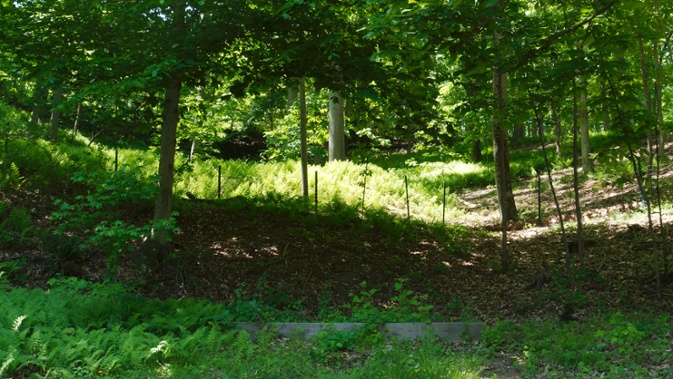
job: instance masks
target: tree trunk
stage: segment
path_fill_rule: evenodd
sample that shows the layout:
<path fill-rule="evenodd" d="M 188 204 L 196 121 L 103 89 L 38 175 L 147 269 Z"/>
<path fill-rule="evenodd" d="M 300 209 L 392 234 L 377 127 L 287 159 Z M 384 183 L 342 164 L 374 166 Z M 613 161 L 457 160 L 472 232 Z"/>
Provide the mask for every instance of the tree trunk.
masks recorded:
<path fill-rule="evenodd" d="M 562 235 L 562 241 L 565 251 L 566 262 L 570 262 L 570 252 L 569 243 L 566 232 L 563 217 L 563 215 L 555 188 L 551 170 L 552 170 L 546 150 L 544 138 L 544 126 L 542 118 L 539 113 L 537 108 L 534 109 L 536 121 L 539 140 L 543 156 L 545 163 L 545 167 L 552 197 L 556 210 Z"/>
<path fill-rule="evenodd" d="M 516 121 L 514 124 L 512 139 L 513 142 L 522 142 L 524 138 L 525 134 L 525 125 L 524 123 L 520 121 Z"/>
<path fill-rule="evenodd" d="M 655 40 L 653 48 L 653 54 L 655 78 L 655 83 L 654 87 L 655 91 L 655 100 L 657 124 L 656 128 L 658 136 L 658 155 L 659 161 L 663 160 L 665 156 L 665 144 L 668 139 L 666 130 L 663 127 L 664 123 L 663 110 L 662 77 L 661 72 L 661 67 L 658 55 L 658 42 Z"/>
<path fill-rule="evenodd" d="M 287 108 L 291 107 L 295 100 L 299 95 L 300 89 L 301 84 L 299 83 L 304 79 L 296 78 L 290 78 L 288 82 L 288 86 L 287 88 L 288 92 L 287 103 Z"/>
<path fill-rule="evenodd" d="M 610 130 L 611 119 L 610 118 L 610 112 L 609 103 L 607 97 L 607 91 L 606 86 L 603 81 L 601 84 L 601 93 L 602 99 L 601 103 L 602 109 L 602 118 L 604 131 Z"/>
<path fill-rule="evenodd" d="M 582 215 L 579 192 L 578 158 L 577 143 L 579 131 L 579 116 L 581 113 L 578 109 L 579 105 L 577 95 L 574 98 L 574 107 L 573 138 L 573 185 L 574 195 L 575 213 L 577 226 L 576 237 L 577 253 L 579 258 L 580 264 L 583 264 L 584 256 L 584 247 L 583 230 Z M 572 262 L 567 259 L 567 273 L 570 277 L 572 273 Z M 576 87 L 575 83 L 572 84 Z"/>
<path fill-rule="evenodd" d="M 192 140 L 190 147 L 189 156 L 189 161 L 192 162 L 194 158 L 195 151 L 197 147 L 198 143 L 198 138 L 196 137 L 195 136 Z"/>
<path fill-rule="evenodd" d="M 61 112 L 59 107 L 63 100 L 63 90 L 60 86 L 54 93 L 52 100 L 52 107 L 50 123 L 49 137 L 52 142 L 56 142 L 58 137 L 58 129 L 60 120 Z"/>
<path fill-rule="evenodd" d="M 179 107 L 182 83 L 182 74 L 177 68 L 169 74 L 166 86 L 165 99 L 163 106 L 159 170 L 159 192 L 155 204 L 153 238 L 165 246 L 169 238 L 168 232 L 159 227 L 161 223 L 169 220 L 172 216 L 172 205 L 177 129 L 179 121 Z M 184 0 L 176 0 L 174 4 L 175 12 L 173 22 L 173 31 L 175 40 L 179 39 L 185 28 L 185 7 Z M 174 44 L 176 48 L 180 44 Z"/>
<path fill-rule="evenodd" d="M 648 121 L 645 125 L 646 129 L 648 159 L 647 160 L 647 177 L 651 179 L 653 171 L 653 165 L 655 137 L 649 120 L 654 119 L 652 109 L 652 104 L 650 90 L 650 83 L 645 60 L 645 55 L 642 36 L 639 40 L 639 51 L 641 75 L 643 87 L 644 105 L 646 117 Z"/>
<path fill-rule="evenodd" d="M 507 97 L 507 74 L 499 68 L 495 68 L 493 76 L 494 112 L 492 123 L 493 135 L 493 143 L 496 186 L 501 217 L 501 268 L 503 272 L 508 271 L 507 226 L 509 221 L 513 220 L 517 217 L 517 213 L 512 188 L 507 139 L 507 133 L 503 129 L 505 109 Z M 497 33 L 494 33 L 494 47 L 497 55 L 497 50 L 499 42 L 499 37 Z"/>
<path fill-rule="evenodd" d="M 302 190 L 303 201 L 308 204 L 309 199 L 308 184 L 308 164 L 307 141 L 307 111 L 306 100 L 305 79 L 301 77 L 299 84 L 300 112 L 300 133 L 301 155 Z"/>
<path fill-rule="evenodd" d="M 591 172 L 593 169 L 593 163 L 590 157 L 591 149 L 590 150 L 589 130 L 589 126 L 587 92 L 586 86 L 581 76 L 578 79 L 579 85 L 579 95 L 577 111 L 578 112 L 577 117 L 580 132 L 581 148 L 581 158 L 583 171 L 585 174 Z"/>
<path fill-rule="evenodd" d="M 472 160 L 474 163 L 478 163 L 482 161 L 481 140 L 477 138 L 472 142 L 471 151 L 471 156 Z"/>
<path fill-rule="evenodd" d="M 179 120 L 179 104 L 181 92 L 182 79 L 179 72 L 174 71 L 170 76 L 166 89 L 165 96 L 165 101 L 163 106 L 160 155 L 159 170 L 159 174 L 160 178 L 159 185 L 160 190 L 155 203 L 154 220 L 156 226 L 162 221 L 169 220 L 172 215 L 172 204 L 176 142 L 176 137 L 177 127 Z M 167 242 L 168 236 L 165 230 L 155 230 L 154 238 L 163 243 Z"/>
<path fill-rule="evenodd" d="M 36 125 L 39 124 L 41 105 L 46 95 L 46 91 L 44 89 L 36 88 L 33 93 L 32 98 L 32 102 L 31 123 Z"/>
<path fill-rule="evenodd" d="M 498 72 L 494 74 L 493 83 L 494 94 L 496 103 L 495 112 L 493 118 L 493 142 L 496 184 L 501 212 L 505 222 L 516 219 L 517 212 L 513 194 L 510 167 L 507 134 L 502 128 L 504 121 L 504 109 L 506 102 L 507 92 L 506 88 L 507 84 L 507 74 Z"/>
<path fill-rule="evenodd" d="M 346 160 L 345 145 L 344 107 L 343 98 L 338 91 L 330 90 L 329 93 L 329 161 L 340 160 Z"/>
<path fill-rule="evenodd" d="M 73 124 L 72 137 L 73 142 L 75 138 L 77 133 L 78 127 L 78 123 L 80 115 L 81 107 L 81 103 L 78 103 L 76 111 L 75 119 Z"/>
<path fill-rule="evenodd" d="M 551 110 L 550 110 L 554 126 L 553 130 L 554 134 L 554 138 L 555 148 L 557 156 L 561 156 L 561 145 L 562 131 L 560 118 L 557 112 L 555 105 L 551 104 Z"/>

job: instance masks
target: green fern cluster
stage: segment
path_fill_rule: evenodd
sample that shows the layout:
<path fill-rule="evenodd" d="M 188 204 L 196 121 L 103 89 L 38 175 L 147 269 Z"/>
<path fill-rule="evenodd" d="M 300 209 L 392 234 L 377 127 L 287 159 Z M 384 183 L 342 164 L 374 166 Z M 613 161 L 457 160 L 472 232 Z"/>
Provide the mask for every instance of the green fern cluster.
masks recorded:
<path fill-rule="evenodd" d="M 0 247 L 12 247 L 19 246 L 25 243 L 34 236 L 35 229 L 30 215 L 27 210 L 21 207 L 14 207 L 7 203 L 0 201 Z"/>
<path fill-rule="evenodd" d="M 149 301 L 131 297 L 116 291 L 107 294 L 103 286 L 98 286 L 75 279 L 59 283 L 50 291 L 18 289 L 0 294 L 0 309 L 4 309 L 0 321 L 0 378 L 18 372 L 66 378 L 71 377 L 146 377 L 150 373 L 171 365 L 187 365 L 202 361 L 204 357 L 217 353 L 231 336 L 227 333 L 226 310 L 213 304 L 195 301 Z"/>
<path fill-rule="evenodd" d="M 21 175 L 17 166 L 14 162 L 8 162 L 0 161 L 0 190 L 7 191 L 12 191 L 20 188 L 23 183 L 25 179 Z"/>

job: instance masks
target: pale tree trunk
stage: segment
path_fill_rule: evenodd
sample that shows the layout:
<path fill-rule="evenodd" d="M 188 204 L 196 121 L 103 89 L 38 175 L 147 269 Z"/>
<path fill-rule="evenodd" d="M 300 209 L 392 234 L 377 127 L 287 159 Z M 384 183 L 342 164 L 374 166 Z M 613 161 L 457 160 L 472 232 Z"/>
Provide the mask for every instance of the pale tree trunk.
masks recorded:
<path fill-rule="evenodd" d="M 193 161 L 195 152 L 198 145 L 198 138 L 196 137 L 195 136 L 192 140 L 190 147 L 189 157 L 189 161 L 191 162 Z"/>
<path fill-rule="evenodd" d="M 655 37 L 653 44 L 653 55 L 655 79 L 655 99 L 657 110 L 658 151 L 659 163 L 665 158 L 665 145 L 668 140 L 668 131 L 664 128 L 663 107 L 663 99 L 662 90 L 663 76 L 660 58 L 659 57 L 659 42 Z M 658 28 L 661 35 L 665 35 L 666 24 L 661 11 L 661 1 L 654 0 L 655 9 L 655 13 L 659 18 L 659 23 Z M 669 58 L 673 61 L 670 36 L 669 34 L 665 47 L 667 45 L 669 52 Z"/>
<path fill-rule="evenodd" d="M 290 78 L 289 81 L 287 89 L 288 93 L 287 102 L 287 108 L 290 108 L 299 95 L 300 89 L 301 84 L 299 83 L 304 80 L 300 78 Z"/>
<path fill-rule="evenodd" d="M 611 123 L 609 105 L 607 97 L 607 91 L 606 86 L 603 81 L 600 86 L 601 86 L 601 95 L 603 99 L 601 103 L 602 109 L 602 118 L 604 130 L 606 131 L 610 130 Z"/>
<path fill-rule="evenodd" d="M 307 140 L 307 110 L 306 101 L 305 78 L 301 78 L 299 84 L 300 110 L 300 133 L 301 155 L 302 190 L 303 201 L 307 204 L 309 200 L 308 183 L 308 163 Z"/>
<path fill-rule="evenodd" d="M 501 269 L 507 272 L 509 263 L 507 244 L 507 226 L 509 221 L 513 220 L 517 217 L 517 213 L 512 188 L 507 139 L 507 133 L 503 129 L 507 96 L 507 75 L 500 68 L 496 68 L 493 75 L 494 112 L 492 124 L 493 134 L 493 143 L 496 186 L 501 217 L 501 231 L 502 235 L 501 246 Z M 499 36 L 494 32 L 494 47 L 497 55 L 497 50 L 499 42 Z"/>
<path fill-rule="evenodd" d="M 579 186 L 578 163 L 578 157 L 577 144 L 578 136 L 581 132 L 580 117 L 581 111 L 577 108 L 579 108 L 582 96 L 579 96 L 579 103 L 578 100 L 578 96 L 574 95 L 574 107 L 573 138 L 573 187 L 575 208 L 576 224 L 577 225 L 576 238 L 577 252 L 580 264 L 583 264 L 584 256 L 584 246 L 583 231 L 582 214 L 580 201 Z M 572 264 L 571 260 L 567 260 L 567 275 L 571 275 Z M 572 84 L 576 89 L 576 83 Z"/>
<path fill-rule="evenodd" d="M 643 86 L 644 105 L 646 116 L 653 116 L 650 89 L 650 81 L 646 66 L 644 49 L 642 36 L 639 40 L 639 51 L 641 75 Z M 655 135 L 653 135 L 653 131 L 650 123 L 646 123 L 647 143 L 647 150 L 648 154 L 647 165 L 647 177 L 651 179 L 653 170 L 653 161 L 655 150 Z"/>
<path fill-rule="evenodd" d="M 579 92 L 577 106 L 577 117 L 580 134 L 581 146 L 581 153 L 582 169 L 585 174 L 591 172 L 593 169 L 593 163 L 590 156 L 591 151 L 590 147 L 589 132 L 588 104 L 587 95 L 587 89 L 582 77 L 578 77 L 579 88 Z"/>
<path fill-rule="evenodd" d="M 554 125 L 553 129 L 554 137 L 555 148 L 557 156 L 561 156 L 561 145 L 562 131 L 560 118 L 556 109 L 557 108 L 552 103 L 550 113 L 551 111 L 552 120 Z"/>
<path fill-rule="evenodd" d="M 52 107 L 49 133 L 49 137 L 52 142 L 56 142 L 58 137 L 58 129 L 60 121 L 61 112 L 59 107 L 63 100 L 63 90 L 60 86 L 54 93 L 52 100 Z"/>
<path fill-rule="evenodd" d="M 344 105 L 343 102 L 343 98 L 338 91 L 330 90 L 329 95 L 329 161 L 340 160 L 346 160 L 345 143 Z"/>
<path fill-rule="evenodd" d="M 657 114 L 657 118 L 658 150 L 658 157 L 660 162 L 665 158 L 665 145 L 668 139 L 666 130 L 663 127 L 664 123 L 663 110 L 663 103 L 662 84 L 661 67 L 658 55 L 658 44 L 655 39 L 653 50 L 653 58 L 655 66 L 655 73 L 656 77 L 655 86 L 655 101 Z"/>
<path fill-rule="evenodd" d="M 81 107 L 81 103 L 78 103 L 76 111 L 75 119 L 73 125 L 72 136 L 72 140 L 74 140 L 76 136 L 78 128 L 78 123 L 80 115 Z"/>
<path fill-rule="evenodd" d="M 200 130 L 202 129 L 205 121 L 205 104 L 204 106 L 205 98 L 205 94 L 203 86 L 197 86 L 197 98 L 198 102 L 199 116 L 197 119 L 197 124 Z M 193 161 L 195 152 L 199 142 L 198 137 L 194 136 L 192 139 L 191 146 L 190 144 L 189 161 L 191 162 Z"/>

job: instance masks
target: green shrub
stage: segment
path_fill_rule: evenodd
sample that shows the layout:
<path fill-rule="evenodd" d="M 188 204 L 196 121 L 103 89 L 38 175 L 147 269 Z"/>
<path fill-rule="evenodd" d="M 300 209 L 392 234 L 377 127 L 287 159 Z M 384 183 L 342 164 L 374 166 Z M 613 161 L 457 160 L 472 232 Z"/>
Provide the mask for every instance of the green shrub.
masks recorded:
<path fill-rule="evenodd" d="M 108 263 L 112 266 L 118 264 L 121 255 L 133 250 L 137 241 L 151 234 L 152 229 L 156 232 L 164 230 L 170 233 L 178 230 L 173 217 L 161 223 L 133 221 L 141 217 L 146 218 L 158 188 L 143 179 L 139 168 L 131 168 L 124 166 L 119 170 L 111 173 L 98 171 L 89 173 L 79 172 L 73 178 L 74 182 L 83 184 L 93 189 L 86 195 L 80 195 L 75 198 L 75 202 L 71 204 L 63 200 L 57 200 L 56 205 L 60 208 L 51 215 L 58 224 L 56 235 L 77 234 L 82 236 L 90 248 L 96 248 L 108 255 Z M 142 213 L 145 208 L 146 213 Z"/>
<path fill-rule="evenodd" d="M 376 288 L 367 289 L 367 283 L 362 281 L 360 294 L 350 293 L 351 301 L 343 306 L 347 312 L 342 321 L 357 322 L 362 322 L 376 325 L 391 322 L 432 322 L 430 312 L 434 306 L 425 304 L 429 296 L 415 294 L 414 292 L 404 288 L 404 283 L 409 279 L 397 279 L 394 285 L 395 290 L 397 294 L 389 299 L 388 304 L 385 308 L 376 307 L 373 298 L 378 291 Z"/>

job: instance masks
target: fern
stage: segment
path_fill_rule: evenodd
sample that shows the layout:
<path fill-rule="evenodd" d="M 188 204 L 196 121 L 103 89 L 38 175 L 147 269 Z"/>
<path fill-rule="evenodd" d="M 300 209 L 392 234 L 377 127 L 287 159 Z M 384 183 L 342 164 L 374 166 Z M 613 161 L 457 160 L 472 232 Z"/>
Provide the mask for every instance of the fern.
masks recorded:
<path fill-rule="evenodd" d="M 2 220 L 5 218 L 5 214 L 6 214 L 10 207 L 8 203 L 3 201 L 0 201 L 0 220 Z"/>
<path fill-rule="evenodd" d="M 18 243 L 19 245 L 24 243 L 27 238 L 32 236 L 34 229 L 31 218 L 27 211 L 24 209 L 19 207 L 15 207 L 10 209 L 6 216 L 3 217 L 0 211 L 0 244 L 14 245 Z"/>
<path fill-rule="evenodd" d="M 18 190 L 25 181 L 25 180 L 21 175 L 17 166 L 14 162 L 11 162 L 5 172 L 5 166 L 4 162 L 0 162 L 0 189 L 5 190 Z"/>
<path fill-rule="evenodd" d="M 14 352 L 16 351 L 11 351 L 5 359 L 0 367 L 0 377 L 3 377 L 3 375 L 9 366 L 14 360 Z"/>
<path fill-rule="evenodd" d="M 11 330 L 18 331 L 23 321 L 24 320 L 25 320 L 27 316 L 26 315 L 22 315 L 18 317 L 17 317 L 14 322 Z"/>

